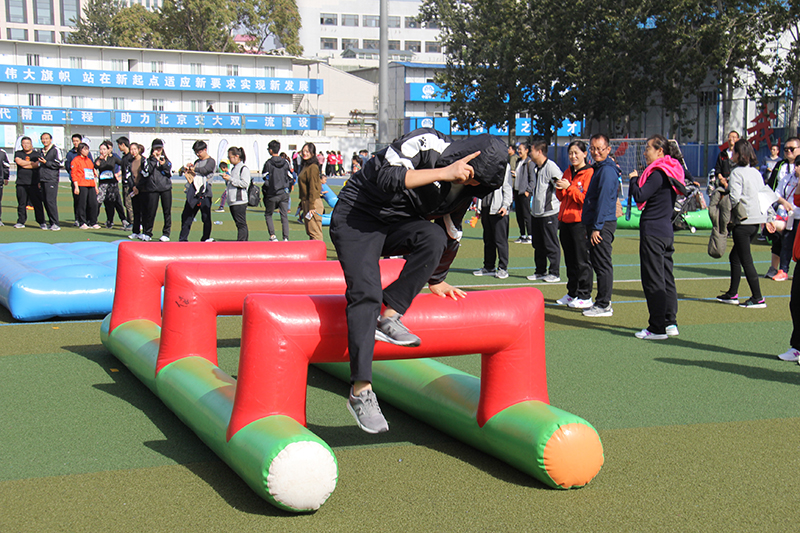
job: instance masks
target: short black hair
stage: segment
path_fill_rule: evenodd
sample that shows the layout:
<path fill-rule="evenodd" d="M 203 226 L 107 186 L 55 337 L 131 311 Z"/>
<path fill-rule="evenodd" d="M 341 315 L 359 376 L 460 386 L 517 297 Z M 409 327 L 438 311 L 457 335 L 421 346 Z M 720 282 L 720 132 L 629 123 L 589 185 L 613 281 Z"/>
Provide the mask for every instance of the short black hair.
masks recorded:
<path fill-rule="evenodd" d="M 590 142 L 595 140 L 599 140 L 602 139 L 608 147 L 609 145 L 610 147 L 610 142 L 609 138 L 606 134 L 602 133 L 598 133 L 593 135 L 590 137 Z"/>
<path fill-rule="evenodd" d="M 202 140 L 197 140 L 192 146 L 192 150 L 196 153 L 199 151 L 203 150 L 207 150 L 208 146 L 206 142 Z"/>
<path fill-rule="evenodd" d="M 116 139 L 116 143 L 119 145 L 124 145 L 122 146 L 130 147 L 130 143 L 129 139 L 125 136 L 121 136 Z"/>
<path fill-rule="evenodd" d="M 71 136 L 72 139 L 78 139 L 82 141 L 83 137 L 81 134 L 76 133 Z"/>
<path fill-rule="evenodd" d="M 276 140 L 273 140 L 268 143 L 268 149 L 271 154 L 278 154 L 280 151 L 280 142 Z"/>

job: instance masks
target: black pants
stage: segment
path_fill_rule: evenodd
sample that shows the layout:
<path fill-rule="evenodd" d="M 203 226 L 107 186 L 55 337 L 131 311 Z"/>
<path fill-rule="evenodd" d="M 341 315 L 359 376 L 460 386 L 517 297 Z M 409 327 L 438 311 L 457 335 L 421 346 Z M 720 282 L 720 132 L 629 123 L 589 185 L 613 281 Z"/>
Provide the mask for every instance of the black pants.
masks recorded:
<path fill-rule="evenodd" d="M 25 224 L 27 217 L 27 206 L 29 202 L 33 206 L 34 210 L 35 219 L 38 225 L 44 224 L 44 213 L 40 194 L 39 183 L 29 185 L 16 185 L 16 193 L 18 205 L 17 211 L 18 215 L 17 224 Z"/>
<path fill-rule="evenodd" d="M 348 338 L 351 372 L 351 382 L 362 381 L 372 381 L 372 362 L 374 351 L 376 321 L 381 311 L 382 303 L 401 314 L 405 313 L 415 297 L 422 289 L 438 266 L 447 243 L 447 237 L 443 228 L 437 224 L 414 217 L 391 223 L 384 223 L 371 216 L 340 201 L 336 206 L 331 217 L 330 234 L 343 270 L 346 283 Z M 379 258 L 392 255 L 404 255 L 406 262 L 397 280 L 383 290 L 381 285 Z"/>
<path fill-rule="evenodd" d="M 241 204 L 237 205 L 231 205 L 229 206 L 231 214 L 237 229 L 237 241 L 248 241 L 249 237 L 249 233 L 246 218 L 246 214 L 247 204 Z"/>
<path fill-rule="evenodd" d="M 760 289 L 759 278 L 752 257 L 750 244 L 758 232 L 759 225 L 751 224 L 742 224 L 733 227 L 732 235 L 733 245 L 730 251 L 729 260 L 730 264 L 731 280 L 728 295 L 737 295 L 741 278 L 742 269 L 744 269 L 746 279 L 750 289 L 752 297 L 757 300 L 762 300 L 762 295 Z"/>
<path fill-rule="evenodd" d="M 591 299 L 592 281 L 592 272 L 589 257 L 589 244 L 586 232 L 586 226 L 579 222 L 571 223 L 559 222 L 559 235 L 564 255 L 567 277 L 567 293 L 570 297 L 584 300 Z"/>
<path fill-rule="evenodd" d="M 96 224 L 99 208 L 97 201 L 96 191 L 94 186 L 85 187 L 79 185 L 79 194 L 77 195 L 76 210 L 76 220 L 79 226 L 84 225 L 92 226 Z"/>
<path fill-rule="evenodd" d="M 674 238 L 640 235 L 640 246 L 639 250 L 642 285 L 647 303 L 649 314 L 648 330 L 652 333 L 659 334 L 665 334 L 667 325 L 677 325 L 677 295 L 673 271 Z"/>
<path fill-rule="evenodd" d="M 161 202 L 162 211 L 164 220 L 162 235 L 169 237 L 171 230 L 171 215 L 172 193 L 171 189 L 165 191 L 140 193 L 143 197 L 144 208 L 143 211 L 143 233 L 152 237 L 154 224 L 159 201 Z"/>
<path fill-rule="evenodd" d="M 60 225 L 57 204 L 58 186 L 58 182 L 40 182 L 40 190 L 44 208 L 47 214 L 48 220 L 50 225 Z"/>
<path fill-rule="evenodd" d="M 515 212 L 520 232 L 520 236 L 531 236 L 532 234 L 531 216 L 530 201 L 530 197 L 526 196 L 524 193 L 515 193 Z"/>
<path fill-rule="evenodd" d="M 793 328 L 790 340 L 790 347 L 800 350 L 800 263 L 796 263 L 791 287 L 789 308 L 792 320 Z"/>
<path fill-rule="evenodd" d="M 203 196 L 200 201 L 193 206 L 187 201 L 184 206 L 181 218 L 182 222 L 179 241 L 188 241 L 188 238 L 194 218 L 199 210 L 200 211 L 203 226 L 203 230 L 201 238 L 201 242 L 207 241 L 210 237 L 212 227 L 211 212 L 211 197 Z"/>
<path fill-rule="evenodd" d="M 264 202 L 266 223 L 270 236 L 276 235 L 272 217 L 276 207 L 279 209 L 283 239 L 287 241 L 289 234 L 289 225 L 288 221 L 289 201 L 290 197 L 289 193 L 282 193 L 282 194 L 266 198 Z"/>
<path fill-rule="evenodd" d="M 603 227 L 600 231 L 602 241 L 596 245 L 591 244 L 591 239 L 592 228 L 587 227 L 587 238 L 589 238 L 589 254 L 591 265 L 596 276 L 597 286 L 597 293 L 595 299 L 595 305 L 605 308 L 610 305 L 613 287 L 613 277 L 612 248 L 617 222 L 615 220 L 605 222 Z"/>
<path fill-rule="evenodd" d="M 483 267 L 487 270 L 494 270 L 496 258 L 497 260 L 497 268 L 507 270 L 509 257 L 509 245 L 508 241 L 509 231 L 509 218 L 508 213 L 503 216 L 497 214 L 493 215 L 490 214 L 490 206 L 484 206 L 481 213 L 481 221 L 483 228 L 484 254 L 484 260 Z"/>
<path fill-rule="evenodd" d="M 127 220 L 125 217 L 124 207 L 120 196 L 118 183 L 115 179 L 113 182 L 101 182 L 99 187 L 105 187 L 105 196 L 103 202 L 107 219 L 107 223 L 113 224 L 115 211 L 118 214 L 120 221 Z"/>
<path fill-rule="evenodd" d="M 547 272 L 555 276 L 559 276 L 560 270 L 560 259 L 561 251 L 559 243 L 557 228 L 558 225 L 557 214 L 544 217 L 532 217 L 532 246 L 534 250 L 534 255 L 535 273 L 543 275 Z M 546 268 L 549 260 L 549 270 Z"/>
<path fill-rule="evenodd" d="M 2 202 L 4 183 L 2 177 L 0 177 L 0 216 L 2 212 Z M 0 217 L 0 222 L 2 222 L 1 218 Z"/>
<path fill-rule="evenodd" d="M 145 193 L 140 193 L 130 198 L 133 212 L 132 225 L 133 223 L 132 233 L 137 234 L 143 233 L 143 221 L 144 201 Z M 151 231 L 152 233 L 152 226 Z"/>
<path fill-rule="evenodd" d="M 780 259 L 780 269 L 788 273 L 789 268 L 792 256 L 793 246 L 797 230 L 797 225 L 800 221 L 794 221 L 793 229 L 780 232 L 781 248 L 779 255 Z"/>

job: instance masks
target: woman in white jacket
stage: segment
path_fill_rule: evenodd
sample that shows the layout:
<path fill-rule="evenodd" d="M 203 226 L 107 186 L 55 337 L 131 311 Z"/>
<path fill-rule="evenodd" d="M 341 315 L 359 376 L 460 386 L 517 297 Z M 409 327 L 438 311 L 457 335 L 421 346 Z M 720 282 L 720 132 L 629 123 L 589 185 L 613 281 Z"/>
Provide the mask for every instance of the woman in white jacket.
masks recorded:
<path fill-rule="evenodd" d="M 251 182 L 251 178 L 249 168 L 243 164 L 247 158 L 242 147 L 231 147 L 228 151 L 228 158 L 232 166 L 230 173 L 223 176 L 227 183 L 227 201 L 235 224 L 237 228 L 237 241 L 247 241 L 249 236 L 246 218 L 246 210 L 248 202 L 248 189 Z"/>
<path fill-rule="evenodd" d="M 767 219 L 766 209 L 762 209 L 759 199 L 759 191 L 765 186 L 758 168 L 758 160 L 749 141 L 741 139 L 735 143 L 731 163 L 734 167 L 731 172 L 728 185 L 732 210 L 733 228 L 732 233 L 733 244 L 729 257 L 731 272 L 730 286 L 727 292 L 717 297 L 720 302 L 738 305 L 744 308 L 765 308 L 766 304 L 760 290 L 759 280 L 751 253 L 750 244 L 759 231 L 760 224 L 766 223 Z M 743 268 L 752 296 L 743 303 L 739 304 L 738 289 Z M 745 215 L 744 220 L 734 215 L 737 211 Z"/>

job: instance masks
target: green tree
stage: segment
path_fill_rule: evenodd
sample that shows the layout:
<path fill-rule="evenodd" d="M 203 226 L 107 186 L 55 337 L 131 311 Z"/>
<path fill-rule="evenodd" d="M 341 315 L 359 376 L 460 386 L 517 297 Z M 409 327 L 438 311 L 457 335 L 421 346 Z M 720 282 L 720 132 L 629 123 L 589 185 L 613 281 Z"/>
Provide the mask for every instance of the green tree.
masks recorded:
<path fill-rule="evenodd" d="M 272 36 L 292 55 L 301 55 L 303 50 L 299 40 L 299 30 L 301 26 L 301 20 L 295 0 L 254 0 L 242 3 L 239 15 L 241 24 L 247 34 L 256 39 L 258 52 L 263 51 L 267 40 Z"/>
<path fill-rule="evenodd" d="M 232 31 L 238 23 L 238 12 L 234 4 L 228 0 L 165 0 L 161 8 L 160 14 L 163 39 L 165 48 L 172 49 L 224 52 L 235 52 L 239 50 L 233 40 Z"/>
<path fill-rule="evenodd" d="M 158 14 L 146 9 L 140 4 L 132 4 L 132 6 L 121 9 L 111 20 L 111 27 L 117 46 L 128 47 L 158 49 L 164 48 L 164 41 L 160 26 L 160 18 Z"/>
<path fill-rule="evenodd" d="M 66 42 L 73 44 L 108 46 L 118 46 L 116 38 L 113 31 L 111 22 L 113 18 L 121 9 L 121 0 L 88 0 L 79 19 L 76 23 L 75 30 L 67 35 Z"/>

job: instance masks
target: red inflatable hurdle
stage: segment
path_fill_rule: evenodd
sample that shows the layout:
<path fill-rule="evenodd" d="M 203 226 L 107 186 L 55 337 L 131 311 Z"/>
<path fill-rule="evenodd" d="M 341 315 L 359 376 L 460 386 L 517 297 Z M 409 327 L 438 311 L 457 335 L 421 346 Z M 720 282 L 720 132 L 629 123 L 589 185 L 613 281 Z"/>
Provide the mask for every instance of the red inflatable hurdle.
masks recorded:
<path fill-rule="evenodd" d="M 325 243 L 320 241 L 292 241 L 288 242 L 267 242 L 161 243 L 125 242 L 120 244 L 118 250 L 117 274 L 113 308 L 108 331 L 116 329 L 120 324 L 137 319 L 148 319 L 157 325 L 161 325 L 161 289 L 164 285 L 166 265 L 176 261 L 201 261 L 206 263 L 238 261 L 244 262 L 257 261 L 322 261 L 326 259 L 327 251 Z M 213 270 L 214 266 L 208 265 L 209 270 Z"/>
<path fill-rule="evenodd" d="M 203 262 L 177 262 L 167 265 L 164 290 L 163 319 L 156 372 L 173 362 L 184 357 L 199 356 L 217 366 L 217 315 L 242 315 L 244 299 L 250 294 L 257 293 L 307 295 L 343 294 L 346 287 L 340 263 L 336 261 L 273 262 L 226 262 L 211 264 Z M 380 261 L 382 284 L 385 288 L 398 277 L 405 261 L 398 259 Z"/>
<path fill-rule="evenodd" d="M 375 360 L 411 359 L 482 353 L 480 396 L 476 415 L 479 426 L 507 407 L 530 399 L 548 403 L 545 360 L 543 298 L 540 291 L 530 288 L 469 293 L 466 298 L 455 301 L 432 295 L 418 295 L 403 321 L 423 341 L 419 348 L 400 347 L 380 342 L 375 345 Z M 343 296 L 270 296 L 248 295 L 244 305 L 242 342 L 235 399 L 227 438 L 255 420 L 272 415 L 286 415 L 305 426 L 306 410 L 307 367 L 311 363 L 349 362 L 347 347 L 346 301 Z"/>

